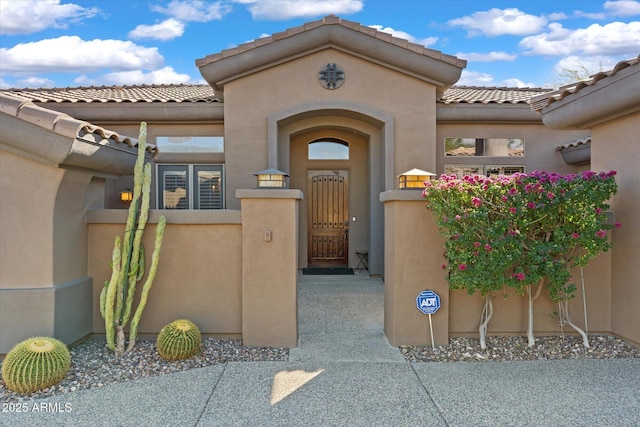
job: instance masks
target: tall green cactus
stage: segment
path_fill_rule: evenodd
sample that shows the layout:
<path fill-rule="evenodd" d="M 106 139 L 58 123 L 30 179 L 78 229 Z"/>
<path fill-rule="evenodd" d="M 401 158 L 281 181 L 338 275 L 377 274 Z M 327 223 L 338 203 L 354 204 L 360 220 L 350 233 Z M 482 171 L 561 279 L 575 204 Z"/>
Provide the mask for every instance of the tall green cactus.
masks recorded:
<path fill-rule="evenodd" d="M 124 354 L 125 338 L 124 330 L 131 317 L 132 307 L 136 289 L 136 284 L 144 277 L 144 248 L 142 241 L 144 230 L 148 220 L 151 180 L 151 165 L 144 163 L 147 136 L 146 123 L 141 123 L 138 145 L 138 155 L 134 168 L 134 181 L 133 198 L 129 210 L 123 238 L 116 236 L 112 258 L 112 274 L 110 280 L 106 282 L 100 296 L 100 311 L 105 321 L 106 338 L 108 348 L 119 354 Z M 165 216 L 160 216 L 156 229 L 155 243 L 150 270 L 142 290 L 141 300 L 135 312 L 130 329 L 129 344 L 127 348 L 127 352 L 134 348 L 139 321 L 146 303 L 148 294 L 156 274 L 166 222 Z"/>

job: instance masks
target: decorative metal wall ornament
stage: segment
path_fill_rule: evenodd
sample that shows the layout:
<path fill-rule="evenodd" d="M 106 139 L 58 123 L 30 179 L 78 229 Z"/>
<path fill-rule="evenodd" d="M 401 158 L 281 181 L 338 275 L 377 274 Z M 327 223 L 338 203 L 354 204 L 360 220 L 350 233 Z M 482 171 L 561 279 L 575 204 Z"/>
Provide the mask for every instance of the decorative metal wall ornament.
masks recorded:
<path fill-rule="evenodd" d="M 345 74 L 343 69 L 338 65 L 334 63 L 329 63 L 319 71 L 319 79 L 322 86 L 326 88 L 331 90 L 339 88 L 343 83 L 345 78 Z"/>

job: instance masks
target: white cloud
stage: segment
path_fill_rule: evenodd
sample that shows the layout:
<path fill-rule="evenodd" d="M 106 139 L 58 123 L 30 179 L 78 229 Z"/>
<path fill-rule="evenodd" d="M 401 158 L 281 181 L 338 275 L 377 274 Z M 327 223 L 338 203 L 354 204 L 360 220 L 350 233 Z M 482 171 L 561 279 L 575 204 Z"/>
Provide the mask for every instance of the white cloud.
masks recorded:
<path fill-rule="evenodd" d="M 501 86 L 510 87 L 525 88 L 529 88 L 536 87 L 536 84 L 530 82 L 526 83 L 519 79 L 515 78 L 508 78 L 510 79 L 503 80 L 500 85 Z"/>
<path fill-rule="evenodd" d="M 574 17 L 591 19 L 592 20 L 602 20 L 606 19 L 606 14 L 601 12 L 599 13 L 589 13 L 578 10 L 577 10 L 572 13 Z"/>
<path fill-rule="evenodd" d="M 101 80 L 103 80 L 110 84 L 132 85 L 147 84 L 179 84 L 190 83 L 191 77 L 187 74 L 183 74 L 177 73 L 172 67 L 168 66 L 161 69 L 152 71 L 146 73 L 140 70 L 135 70 L 109 73 L 102 76 Z"/>
<path fill-rule="evenodd" d="M 640 15 L 640 2 L 633 0 L 621 0 L 617 1 L 606 1 L 603 8 L 607 11 L 610 16 L 631 16 Z"/>
<path fill-rule="evenodd" d="M 347 15 L 359 12 L 363 9 L 363 0 L 233 0 L 234 2 L 246 5 L 254 20 L 286 20 L 296 18 L 307 18 L 331 14 L 342 15 Z"/>
<path fill-rule="evenodd" d="M 580 56 L 572 55 L 562 59 L 555 64 L 554 68 L 558 75 L 562 75 L 568 71 L 576 71 L 581 77 L 585 78 L 596 73 L 612 69 L 619 61 L 607 56 Z"/>
<path fill-rule="evenodd" d="M 548 15 L 546 15 L 546 17 L 549 21 L 553 21 L 566 19 L 568 18 L 566 14 L 562 12 L 555 12 L 557 13 L 552 13 Z"/>
<path fill-rule="evenodd" d="M 488 53 L 464 53 L 460 52 L 455 54 L 456 57 L 464 59 L 470 62 L 483 62 L 506 61 L 514 61 L 518 56 L 514 54 L 509 54 L 505 52 L 492 51 Z"/>
<path fill-rule="evenodd" d="M 0 89 L 8 89 L 12 87 L 12 85 L 11 85 L 2 79 L 0 79 Z"/>
<path fill-rule="evenodd" d="M 41 88 L 51 88 L 55 87 L 55 82 L 47 78 L 29 77 L 29 78 L 18 80 L 15 85 L 16 87 Z"/>
<path fill-rule="evenodd" d="M 583 29 L 571 30 L 565 29 L 560 23 L 553 23 L 548 26 L 549 32 L 523 38 L 518 45 L 526 50 L 525 54 L 558 56 L 579 53 L 586 55 L 603 55 L 607 56 L 624 55 L 636 55 L 640 48 L 640 22 L 623 23 L 619 22 L 613 22 L 603 26 L 595 24 Z"/>
<path fill-rule="evenodd" d="M 494 86 L 495 84 L 493 76 L 489 74 L 463 69 L 460 78 L 456 84 L 458 86 Z"/>
<path fill-rule="evenodd" d="M 99 8 L 85 8 L 72 3 L 60 4 L 60 0 L 2 0 L 0 3 L 0 21 L 2 24 L 0 27 L 0 34 L 31 34 L 52 27 L 60 29 L 67 28 L 70 23 L 75 23 L 94 16 L 99 12 Z"/>
<path fill-rule="evenodd" d="M 526 83 L 519 79 L 515 78 L 511 78 L 500 81 L 496 81 L 493 75 L 485 73 L 464 69 L 461 74 L 461 77 L 456 84 L 458 86 L 505 87 L 517 87 L 521 88 L 526 87 L 535 87 L 535 83 Z"/>
<path fill-rule="evenodd" d="M 418 39 L 408 33 L 388 27 L 384 27 L 381 25 L 370 25 L 369 27 L 376 29 L 376 30 L 390 34 L 395 37 L 407 40 L 413 43 L 422 44 L 420 45 L 429 46 L 434 44 L 438 41 L 438 37 L 430 37 L 423 39 Z"/>
<path fill-rule="evenodd" d="M 542 29 L 547 23 L 547 18 L 527 14 L 515 8 L 499 9 L 495 7 L 487 11 L 475 12 L 470 15 L 448 21 L 448 24 L 452 26 L 459 26 L 467 30 L 469 36 L 476 36 L 482 34 L 491 37 L 502 35 L 521 35 L 519 36 L 534 34 Z"/>
<path fill-rule="evenodd" d="M 29 43 L 19 44 L 9 49 L 5 48 L 0 49 L 0 62 L 5 73 L 10 72 L 17 74 L 32 74 L 56 72 L 65 72 L 82 73 L 105 69 L 120 70 L 145 69 L 154 69 L 164 65 L 164 58 L 158 53 L 157 48 L 149 48 L 140 46 L 130 41 L 112 40 L 95 40 L 85 41 L 76 36 L 65 36 L 53 39 L 47 39 Z"/>
<path fill-rule="evenodd" d="M 139 25 L 129 33 L 129 38 L 136 39 L 149 38 L 164 41 L 172 40 L 183 35 L 185 27 L 183 23 L 173 18 L 170 18 L 156 25 Z"/>
<path fill-rule="evenodd" d="M 214 20 L 221 20 L 225 15 L 231 11 L 231 7 L 219 1 L 212 3 L 200 0 L 186 1 L 173 0 L 166 7 L 156 6 L 152 6 L 150 10 L 164 14 L 185 22 L 208 22 Z"/>

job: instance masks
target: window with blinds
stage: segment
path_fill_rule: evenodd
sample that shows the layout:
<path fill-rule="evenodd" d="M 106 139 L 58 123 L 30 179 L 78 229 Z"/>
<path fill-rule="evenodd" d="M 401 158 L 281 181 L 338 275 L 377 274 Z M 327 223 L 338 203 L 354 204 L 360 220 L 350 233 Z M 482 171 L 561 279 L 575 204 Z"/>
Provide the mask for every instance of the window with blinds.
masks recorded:
<path fill-rule="evenodd" d="M 158 209 L 197 209 L 201 210 L 224 209 L 223 165 L 169 165 L 163 164 L 157 166 L 157 193 Z"/>
<path fill-rule="evenodd" d="M 525 168 L 519 165 L 515 166 L 503 165 L 505 166 L 495 165 L 445 165 L 444 173 L 448 175 L 455 175 L 459 178 L 461 178 L 465 175 L 472 175 L 477 174 L 489 176 L 496 175 L 509 175 L 518 172 L 523 173 Z"/>

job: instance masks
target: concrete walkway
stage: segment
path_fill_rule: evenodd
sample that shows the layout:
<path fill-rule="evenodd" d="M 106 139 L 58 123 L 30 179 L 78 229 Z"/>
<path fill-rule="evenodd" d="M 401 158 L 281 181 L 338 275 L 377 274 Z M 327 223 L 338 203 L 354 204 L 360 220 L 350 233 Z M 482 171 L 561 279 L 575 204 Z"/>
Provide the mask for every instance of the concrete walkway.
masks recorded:
<path fill-rule="evenodd" d="M 0 425 L 9 426 L 393 426 L 640 426 L 640 359 L 538 361 L 534 362 L 502 362 L 406 363 L 397 349 L 390 347 L 382 332 L 383 283 L 361 274 L 354 276 L 299 276 L 300 347 L 291 350 L 289 362 L 237 362 L 120 384 L 39 400 L 35 406 L 48 412 L 36 412 L 31 402 L 26 414 L 0 412 Z"/>

